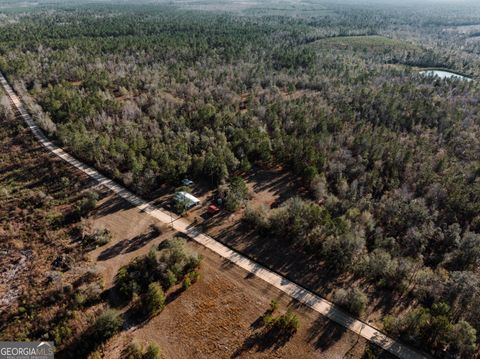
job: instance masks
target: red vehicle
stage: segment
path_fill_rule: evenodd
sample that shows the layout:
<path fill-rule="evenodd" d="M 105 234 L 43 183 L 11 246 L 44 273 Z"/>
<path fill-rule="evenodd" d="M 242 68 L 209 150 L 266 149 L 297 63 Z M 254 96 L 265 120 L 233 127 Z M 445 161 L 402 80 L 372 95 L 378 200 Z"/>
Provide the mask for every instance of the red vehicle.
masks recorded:
<path fill-rule="evenodd" d="M 216 214 L 220 212 L 220 210 L 216 205 L 212 204 L 210 204 L 207 209 L 208 213 L 212 214 Z"/>

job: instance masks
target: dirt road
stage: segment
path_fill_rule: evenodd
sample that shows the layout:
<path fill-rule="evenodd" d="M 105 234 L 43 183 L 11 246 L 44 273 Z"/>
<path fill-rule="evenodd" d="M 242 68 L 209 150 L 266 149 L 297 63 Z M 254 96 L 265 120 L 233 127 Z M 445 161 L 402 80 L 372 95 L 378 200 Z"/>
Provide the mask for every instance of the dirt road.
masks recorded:
<path fill-rule="evenodd" d="M 73 166 L 85 173 L 110 190 L 126 200 L 140 210 L 145 212 L 162 222 L 167 224 L 171 223 L 174 229 L 187 235 L 192 239 L 226 259 L 258 277 L 314 310 L 400 358 L 405 359 L 415 359 L 426 358 L 427 356 L 412 349 L 394 339 L 387 336 L 376 328 L 353 317 L 333 304 L 282 276 L 269 270 L 239 253 L 234 251 L 210 237 L 202 233 L 190 223 L 184 219 L 175 217 L 171 214 L 157 208 L 129 191 L 125 188 L 104 176 L 94 169 L 81 162 L 50 142 L 33 120 L 26 110 L 18 97 L 7 82 L 3 75 L 0 75 L 0 82 L 16 108 L 29 128 L 44 147 Z"/>

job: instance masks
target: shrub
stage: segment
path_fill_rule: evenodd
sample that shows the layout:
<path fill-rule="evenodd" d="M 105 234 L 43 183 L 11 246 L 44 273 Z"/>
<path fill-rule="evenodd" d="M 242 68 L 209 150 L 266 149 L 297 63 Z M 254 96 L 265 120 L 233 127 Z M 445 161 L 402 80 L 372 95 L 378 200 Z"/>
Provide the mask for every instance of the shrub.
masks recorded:
<path fill-rule="evenodd" d="M 413 343 L 417 343 L 421 341 L 427 341 L 431 344 L 433 349 L 441 351 L 448 346 L 451 353 L 457 354 L 462 358 L 471 356 L 475 349 L 477 340 L 476 331 L 468 322 L 461 320 L 457 323 L 453 321 L 451 309 L 447 303 L 441 302 L 432 305 L 430 309 L 421 306 L 414 309 L 395 318 L 390 316 L 384 319 L 384 327 L 386 331 L 395 335 L 401 334 L 407 340 Z"/>
<path fill-rule="evenodd" d="M 450 334 L 450 341 L 452 344 L 452 349 L 462 357 L 469 357 L 475 352 L 477 339 L 477 331 L 467 322 L 462 320 L 456 324 Z"/>
<path fill-rule="evenodd" d="M 102 246 L 110 242 L 110 241 L 112 237 L 111 233 L 108 229 L 104 228 L 103 230 L 99 230 L 96 234 L 96 243 L 98 246 Z"/>
<path fill-rule="evenodd" d="M 199 279 L 200 277 L 200 273 L 197 271 L 195 270 L 187 274 L 192 284 L 196 283 Z"/>
<path fill-rule="evenodd" d="M 77 304 L 85 306 L 91 305 L 99 300 L 103 290 L 101 285 L 97 282 L 94 282 L 84 287 L 78 292 L 76 293 L 77 299 L 76 297 L 77 303 Z M 83 297 L 83 303 L 81 300 Z"/>
<path fill-rule="evenodd" d="M 275 300 L 271 300 L 270 307 L 265 314 L 262 319 L 262 324 L 268 328 L 273 329 L 281 333 L 288 334 L 292 334 L 296 333 L 300 325 L 298 317 L 289 309 L 287 312 L 282 315 L 275 317 L 274 314 L 278 308 L 278 304 Z"/>
<path fill-rule="evenodd" d="M 278 305 L 279 306 L 277 301 L 275 300 L 271 300 L 270 305 L 270 309 L 268 310 L 272 313 L 273 313 L 278 309 Z"/>
<path fill-rule="evenodd" d="M 188 289 L 191 285 L 197 282 L 200 276 L 200 274 L 195 270 L 194 270 L 190 272 L 184 277 L 183 283 L 182 285 L 184 290 Z"/>
<path fill-rule="evenodd" d="M 160 348 L 156 345 L 151 343 L 147 348 L 147 349 L 142 359 L 160 359 L 161 357 L 161 353 Z"/>
<path fill-rule="evenodd" d="M 86 296 L 79 292 L 78 292 L 74 294 L 74 298 L 73 298 L 75 306 L 77 307 L 81 307 L 85 304 L 87 300 Z"/>
<path fill-rule="evenodd" d="M 157 282 L 154 282 L 149 285 L 145 300 L 146 309 L 149 316 L 153 316 L 157 314 L 162 311 L 165 305 L 165 299 L 166 301 L 165 295 L 161 287 Z"/>
<path fill-rule="evenodd" d="M 177 280 L 185 276 L 184 275 L 196 269 L 200 264 L 202 258 L 194 254 L 189 254 L 185 249 L 185 241 L 181 239 L 173 239 L 166 242 L 162 243 L 160 248 L 161 250 L 160 261 L 166 265 L 163 275 L 163 277 L 167 277 L 167 272 L 171 271 L 177 279 Z"/>
<path fill-rule="evenodd" d="M 185 200 L 175 200 L 173 206 L 173 212 L 179 215 L 184 215 L 188 208 L 188 202 Z"/>
<path fill-rule="evenodd" d="M 93 333 L 93 337 L 99 341 L 103 342 L 110 338 L 118 332 L 121 328 L 123 324 L 123 319 L 118 311 L 112 309 L 108 309 L 98 317 L 94 325 Z"/>
<path fill-rule="evenodd" d="M 350 269 L 353 261 L 365 248 L 365 238 L 361 235 L 349 232 L 345 234 L 337 236 L 328 236 L 323 244 L 322 251 L 323 256 L 331 268 L 338 272 Z"/>
<path fill-rule="evenodd" d="M 84 216 L 96 208 L 98 198 L 98 194 L 93 191 L 91 191 L 87 193 L 87 194 L 80 202 L 77 206 L 76 211 L 79 216 Z"/>
<path fill-rule="evenodd" d="M 336 303 L 340 305 L 346 309 L 351 313 L 358 316 L 362 314 L 365 309 L 368 302 L 368 299 L 364 292 L 357 288 L 347 290 L 343 289 L 339 289 L 335 292 L 334 299 Z"/>
<path fill-rule="evenodd" d="M 268 209 L 265 205 L 255 208 L 250 205 L 247 205 L 243 218 L 243 220 L 249 224 L 253 227 L 258 229 L 261 233 L 269 231 L 270 227 L 270 219 L 268 213 Z"/>
<path fill-rule="evenodd" d="M 102 356 L 99 351 L 95 351 L 91 353 L 90 353 L 87 358 L 88 359 L 102 359 Z"/>
<path fill-rule="evenodd" d="M 183 281 L 182 286 L 184 290 L 188 289 L 191 285 L 191 281 L 189 276 L 188 275 L 186 276 L 185 277 Z"/>
<path fill-rule="evenodd" d="M 293 313 L 289 310 L 286 313 L 274 319 L 272 324 L 274 328 L 278 328 L 281 332 L 292 333 L 296 333 L 300 325 L 298 317 Z"/>
<path fill-rule="evenodd" d="M 190 284 L 195 282 L 198 278 L 198 274 L 196 270 L 200 264 L 201 258 L 195 254 L 191 254 L 186 251 L 184 247 L 184 241 L 179 239 L 173 239 L 162 243 L 159 247 L 160 255 L 152 248 L 148 255 L 137 259 L 119 270 L 116 277 L 116 285 L 121 295 L 126 299 L 130 300 L 134 294 L 143 294 L 147 292 L 151 282 L 159 282 L 165 290 L 176 284 L 185 277 L 188 273 Z"/>
<path fill-rule="evenodd" d="M 134 293 L 139 293 L 139 286 L 137 282 L 132 278 L 129 272 L 129 266 L 120 268 L 117 274 L 115 281 L 120 294 L 124 298 L 130 300 Z"/>
<path fill-rule="evenodd" d="M 124 350 L 122 354 L 122 359 L 159 359 L 162 357 L 160 348 L 156 344 L 150 343 L 144 353 L 141 347 L 138 343 L 130 343 Z"/>
<path fill-rule="evenodd" d="M 132 342 L 134 343 L 131 343 L 124 349 L 122 357 L 124 359 L 142 359 L 143 356 L 142 349 L 138 343 Z"/>
<path fill-rule="evenodd" d="M 195 254 L 196 255 L 189 255 L 187 259 L 185 265 L 183 269 L 183 272 L 191 273 L 195 271 L 200 265 L 202 258 L 202 257 Z"/>
<path fill-rule="evenodd" d="M 388 315 L 383 318 L 383 326 L 385 331 L 394 335 L 398 335 L 399 333 L 398 323 L 395 317 L 391 316 L 392 315 Z"/>
<path fill-rule="evenodd" d="M 93 230 L 89 228 L 82 230 L 82 235 L 81 242 L 83 247 L 87 249 L 94 249 L 100 246 L 102 246 L 110 242 L 112 235 L 110 231 L 106 228 L 101 229 L 97 229 Z"/>
<path fill-rule="evenodd" d="M 171 270 L 167 270 L 166 273 L 166 280 L 165 280 L 167 284 L 167 288 L 169 288 L 177 283 L 178 280 L 176 276 Z"/>
<path fill-rule="evenodd" d="M 274 320 L 274 318 L 272 314 L 268 313 L 264 315 L 262 319 L 262 322 L 264 326 L 269 327 L 271 326 Z"/>
<path fill-rule="evenodd" d="M 56 325 L 51 331 L 50 333 L 56 346 L 60 346 L 66 338 L 70 338 L 72 334 L 72 330 L 67 324 L 65 321 L 62 321 Z"/>

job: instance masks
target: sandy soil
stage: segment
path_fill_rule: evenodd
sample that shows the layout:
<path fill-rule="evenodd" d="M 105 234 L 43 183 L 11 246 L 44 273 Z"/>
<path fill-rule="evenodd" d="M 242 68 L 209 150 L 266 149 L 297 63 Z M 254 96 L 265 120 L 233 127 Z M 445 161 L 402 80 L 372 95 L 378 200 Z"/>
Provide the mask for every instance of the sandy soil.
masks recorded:
<path fill-rule="evenodd" d="M 342 328 L 295 302 L 265 282 L 253 276 L 193 242 L 189 242 L 188 247 L 204 256 L 200 271 L 202 279 L 186 291 L 174 296 L 160 315 L 148 321 L 124 331 L 106 344 L 104 358 L 119 358 L 123 348 L 134 339 L 140 343 L 157 342 L 167 358 L 361 358 L 367 342 L 351 332 Z M 89 252 L 86 256 L 91 265 L 95 265 L 104 278 L 106 290 L 112 285 L 115 275 L 120 267 L 127 264 L 136 257 L 145 254 L 161 241 L 174 235 L 173 231 L 153 218 L 108 193 L 104 193 L 90 219 L 94 227 L 109 229 L 113 236 L 112 241 L 106 245 Z M 271 206 L 278 205 L 292 194 L 291 179 L 277 169 L 265 172 L 259 171 L 248 181 L 253 193 L 253 201 L 265 202 Z M 301 325 L 298 333 L 288 341 L 270 336 L 261 325 L 261 317 L 268 308 L 272 299 L 278 299 L 280 314 L 291 306 L 299 317 Z M 206 191 L 202 194 L 207 200 L 211 193 Z M 91 188 L 87 179 L 84 187 Z M 82 326 L 89 326 L 87 321 Z"/>
<path fill-rule="evenodd" d="M 106 287 L 112 286 L 116 274 L 119 268 L 129 263 L 135 258 L 141 255 L 147 254 L 152 247 L 157 245 L 163 240 L 172 236 L 174 232 L 168 226 L 164 226 L 157 220 L 134 207 L 128 204 L 123 200 L 113 195 L 110 195 L 100 201 L 92 216 L 94 228 L 108 228 L 113 236 L 111 242 L 90 252 L 88 256 L 92 262 L 94 262 L 96 267 L 103 275 Z M 160 231 L 160 235 L 155 234 L 155 228 Z"/>
<path fill-rule="evenodd" d="M 158 342 L 167 358 L 321 358 L 360 357 L 364 350 L 365 341 L 354 334 L 321 317 L 312 311 L 297 305 L 287 296 L 282 294 L 257 278 L 249 276 L 246 272 L 225 262 L 219 257 L 207 253 L 199 247 L 195 246 L 198 252 L 206 255 L 201 269 L 202 279 L 176 300 L 168 305 L 164 311 L 145 326 L 132 331 L 127 336 L 142 343 L 151 340 Z M 293 306 L 301 321 L 300 331 L 289 341 L 284 344 L 280 338 L 269 338 L 261 324 L 261 317 L 268 308 L 272 299 L 278 300 L 281 313 L 286 310 L 287 306 Z"/>
<path fill-rule="evenodd" d="M 163 312 L 149 321 L 128 329 L 110 341 L 104 350 L 104 356 L 113 359 L 121 357 L 121 353 L 128 343 L 136 341 L 144 346 L 153 341 L 160 346 L 166 358 L 345 358 L 361 358 L 366 344 L 364 339 L 322 317 L 311 310 L 299 305 L 289 297 L 264 282 L 195 243 L 188 241 L 188 247 L 203 256 L 200 280 L 186 291 L 181 293 L 168 303 Z M 89 257 L 103 273 L 107 287 L 111 285 L 119 268 L 138 256 L 146 254 L 151 247 L 176 234 L 167 226 L 161 225 L 148 215 L 126 205 L 123 200 L 108 195 L 99 205 L 94 215 L 95 226 L 110 228 L 114 238 L 109 244 L 89 253 Z M 268 308 L 272 299 L 279 300 L 279 313 L 285 312 L 288 307 L 293 307 L 301 322 L 300 330 L 290 341 L 283 343 L 281 338 L 271 338 L 260 324 L 261 317 Z M 152 230 L 152 225 L 156 225 L 161 234 L 153 238 L 148 237 Z"/>

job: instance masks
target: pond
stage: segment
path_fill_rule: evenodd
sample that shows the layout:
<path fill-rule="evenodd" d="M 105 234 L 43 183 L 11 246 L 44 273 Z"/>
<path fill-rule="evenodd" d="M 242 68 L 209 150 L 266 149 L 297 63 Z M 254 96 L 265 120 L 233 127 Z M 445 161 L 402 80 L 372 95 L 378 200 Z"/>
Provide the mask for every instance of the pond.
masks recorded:
<path fill-rule="evenodd" d="M 438 77 L 442 79 L 444 79 L 448 78 L 464 80 L 468 81 L 472 81 L 472 79 L 468 77 L 455 73 L 451 72 L 447 70 L 426 70 L 424 71 L 420 71 L 420 74 L 427 76 Z"/>

